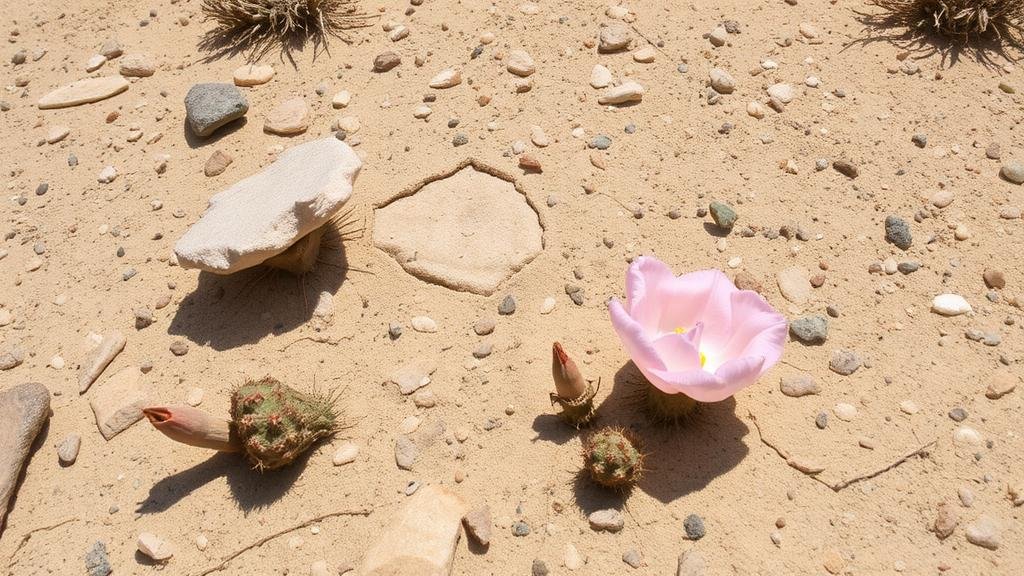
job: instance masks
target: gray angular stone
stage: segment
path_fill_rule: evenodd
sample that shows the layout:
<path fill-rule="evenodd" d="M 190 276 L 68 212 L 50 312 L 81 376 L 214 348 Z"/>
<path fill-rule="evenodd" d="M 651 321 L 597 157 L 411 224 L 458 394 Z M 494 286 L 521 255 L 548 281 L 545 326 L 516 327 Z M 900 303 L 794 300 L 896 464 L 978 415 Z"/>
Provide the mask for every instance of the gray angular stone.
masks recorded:
<path fill-rule="evenodd" d="M 844 349 L 836 349 L 833 353 L 830 362 L 830 369 L 840 375 L 851 375 L 862 366 L 863 362 L 859 355 L 855 351 Z"/>
<path fill-rule="evenodd" d="M 463 524 L 469 536 L 482 546 L 489 546 L 493 531 L 491 513 L 489 506 L 485 505 L 481 505 L 468 512 L 463 519 Z"/>
<path fill-rule="evenodd" d="M 821 344 L 826 341 L 828 333 L 828 322 L 825 317 L 818 315 L 799 317 L 790 323 L 790 334 L 796 339 L 805 344 Z"/>
<path fill-rule="evenodd" d="M 692 549 L 685 552 L 679 557 L 676 576 L 705 576 L 706 572 L 706 563 L 702 555 L 696 549 Z"/>
<path fill-rule="evenodd" d="M 1008 181 L 1019 185 L 1024 183 L 1024 163 L 1015 160 L 1011 160 L 1004 163 L 1001 168 L 1000 173 L 1001 176 Z"/>
<path fill-rule="evenodd" d="M 587 517 L 591 528 L 596 531 L 620 532 L 624 526 L 624 517 L 620 511 L 613 509 L 601 509 L 593 512 Z"/>
<path fill-rule="evenodd" d="M 113 571 L 110 565 L 106 545 L 101 541 L 96 541 L 84 558 L 87 576 L 109 576 Z"/>
<path fill-rule="evenodd" d="M 189 126 L 195 135 L 206 138 L 222 126 L 244 116 L 248 110 L 248 103 L 245 97 L 234 84 L 222 83 L 201 83 L 192 86 L 185 98 L 186 116 Z"/>
<path fill-rule="evenodd" d="M 885 233 L 887 241 L 901 249 L 906 250 L 912 245 L 912 235 L 908 223 L 903 219 L 894 215 L 888 215 L 885 221 Z"/>
<path fill-rule="evenodd" d="M 40 383 L 30 382 L 9 387 L 0 393 L 0 530 L 2 530 L 7 513 L 9 503 L 15 492 L 20 474 L 35 439 L 50 415 L 50 394 L 48 389 Z"/>

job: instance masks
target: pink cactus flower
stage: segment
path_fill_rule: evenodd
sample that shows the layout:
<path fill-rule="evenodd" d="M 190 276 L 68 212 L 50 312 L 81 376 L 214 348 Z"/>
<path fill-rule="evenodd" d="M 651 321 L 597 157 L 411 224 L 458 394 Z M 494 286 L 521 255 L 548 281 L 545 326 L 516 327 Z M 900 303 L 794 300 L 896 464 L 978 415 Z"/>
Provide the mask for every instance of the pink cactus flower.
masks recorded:
<path fill-rule="evenodd" d="M 780 359 L 787 334 L 787 320 L 756 292 L 738 289 L 720 270 L 698 271 L 676 277 L 667 265 L 654 257 L 636 258 L 627 270 L 625 305 L 615 298 L 608 302 L 612 323 L 625 349 L 644 376 L 658 389 L 667 394 L 680 393 L 700 402 L 722 401 L 755 382 Z"/>

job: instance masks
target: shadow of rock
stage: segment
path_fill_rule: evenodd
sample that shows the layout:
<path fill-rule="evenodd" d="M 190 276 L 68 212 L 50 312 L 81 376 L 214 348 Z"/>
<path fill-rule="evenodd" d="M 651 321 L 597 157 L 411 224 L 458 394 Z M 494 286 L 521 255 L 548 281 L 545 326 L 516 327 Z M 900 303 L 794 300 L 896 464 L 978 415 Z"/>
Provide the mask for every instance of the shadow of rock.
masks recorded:
<path fill-rule="evenodd" d="M 220 127 L 211 135 L 204 137 L 197 136 L 189 126 L 187 118 L 182 123 L 183 136 L 188 146 L 192 149 L 196 149 L 216 143 L 225 137 L 236 132 L 246 125 L 248 121 L 247 116 L 243 116 Z"/>
<path fill-rule="evenodd" d="M 6 509 L 0 510 L 0 537 L 5 533 L 7 516 L 16 506 L 19 491 L 25 479 L 30 462 L 44 446 L 48 444 L 50 428 L 50 419 L 53 414 L 52 407 L 42 426 L 34 439 L 22 464 L 7 503 Z"/>
<path fill-rule="evenodd" d="M 710 235 L 717 238 L 725 238 L 730 234 L 730 230 L 727 230 L 720 227 L 712 222 L 704 222 L 703 225 L 704 230 Z"/>
<path fill-rule="evenodd" d="M 343 245 L 335 229 L 326 235 L 316 268 L 308 274 L 297 276 L 260 266 L 224 276 L 201 271 L 196 289 L 183 299 L 168 329 L 168 334 L 182 336 L 199 345 L 208 345 L 219 351 L 257 342 L 266 335 L 286 333 L 304 324 L 311 318 L 320 293 L 325 291 L 335 295 L 345 280 L 348 266 Z"/>
<path fill-rule="evenodd" d="M 651 423 L 644 409 L 645 387 L 650 385 L 633 362 L 629 362 L 616 372 L 612 390 L 599 409 L 599 426 L 611 425 L 630 428 L 641 440 L 641 450 L 647 454 L 646 470 L 637 487 L 660 502 L 667 503 L 705 487 L 715 479 L 738 465 L 749 451 L 742 439 L 749 431 L 747 425 L 735 415 L 735 400 L 731 398 L 712 404 L 702 404 L 692 418 L 679 425 L 660 425 Z M 584 479 L 576 484 L 576 499 L 582 503 L 596 499 L 621 497 L 612 492 L 603 497 L 593 491 L 598 489 Z"/>
<path fill-rule="evenodd" d="M 302 473 L 313 450 L 309 450 L 290 465 L 278 470 L 261 472 L 254 469 L 243 455 L 234 453 L 218 453 L 200 464 L 162 479 L 152 486 L 148 497 L 137 506 L 136 514 L 154 514 L 166 511 L 206 484 L 220 477 L 225 477 L 230 490 L 240 508 L 246 513 L 266 507 L 283 497 Z"/>

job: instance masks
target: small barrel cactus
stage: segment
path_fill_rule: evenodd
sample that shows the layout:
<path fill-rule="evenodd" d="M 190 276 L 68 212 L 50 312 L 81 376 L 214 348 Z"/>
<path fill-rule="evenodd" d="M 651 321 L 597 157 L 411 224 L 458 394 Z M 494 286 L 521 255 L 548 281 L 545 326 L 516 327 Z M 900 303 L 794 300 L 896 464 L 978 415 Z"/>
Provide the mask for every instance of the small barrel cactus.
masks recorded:
<path fill-rule="evenodd" d="M 598 392 L 590 383 L 584 379 L 575 363 L 568 355 L 559 342 L 554 342 L 552 349 L 552 374 L 556 389 L 555 393 L 549 394 L 552 404 L 558 403 L 562 410 L 561 414 L 566 421 L 578 428 L 589 424 L 595 415 L 594 398 Z"/>
<path fill-rule="evenodd" d="M 592 480 L 598 484 L 609 488 L 622 489 L 630 487 L 639 480 L 643 472 L 644 454 L 638 449 L 636 437 L 627 430 L 620 428 L 605 427 L 591 434 L 584 442 L 584 465 Z"/>
<path fill-rule="evenodd" d="M 334 399 L 299 392 L 270 377 L 266 377 L 258 381 L 249 381 L 234 390 L 231 399 L 231 419 L 247 455 L 256 468 L 270 470 L 286 466 L 318 440 L 333 435 L 338 427 Z"/>

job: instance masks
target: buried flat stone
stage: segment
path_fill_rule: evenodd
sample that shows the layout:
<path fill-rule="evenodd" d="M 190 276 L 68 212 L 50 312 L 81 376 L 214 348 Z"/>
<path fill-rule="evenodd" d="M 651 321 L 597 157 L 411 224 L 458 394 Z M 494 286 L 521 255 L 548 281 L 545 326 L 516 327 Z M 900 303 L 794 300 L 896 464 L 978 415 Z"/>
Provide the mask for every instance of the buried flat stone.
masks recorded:
<path fill-rule="evenodd" d="M 273 164 L 213 196 L 205 213 L 176 244 L 174 249 L 180 265 L 185 268 L 195 268 L 219 274 L 229 274 L 261 264 L 281 254 L 314 232 L 323 228 L 339 211 L 351 195 L 353 183 L 363 163 L 349 146 L 333 137 L 305 143 L 286 150 Z"/>
<path fill-rule="evenodd" d="M 50 415 L 50 394 L 46 387 L 38 383 L 25 383 L 9 387 L 0 393 L 0 533 L 1 535 L 9 503 L 16 490 L 19 476 L 36 437 Z"/>
<path fill-rule="evenodd" d="M 543 248 L 543 231 L 537 213 L 513 178 L 474 160 L 466 160 L 453 170 L 425 179 L 377 210 L 373 244 L 394 257 L 407 272 L 425 281 L 439 284 L 454 290 L 490 296 L 501 283 L 534 259 Z"/>
<path fill-rule="evenodd" d="M 447 489 L 437 486 L 426 486 L 417 491 L 365 556 L 359 574 L 366 576 L 446 576 L 450 573 L 456 546 L 461 534 L 461 521 L 465 513 L 466 505 L 461 497 Z"/>
<path fill-rule="evenodd" d="M 95 102 L 109 98 L 126 90 L 129 86 L 128 80 L 119 75 L 80 80 L 52 91 L 41 98 L 37 105 L 39 109 L 51 109 L 75 106 L 82 104 Z"/>

